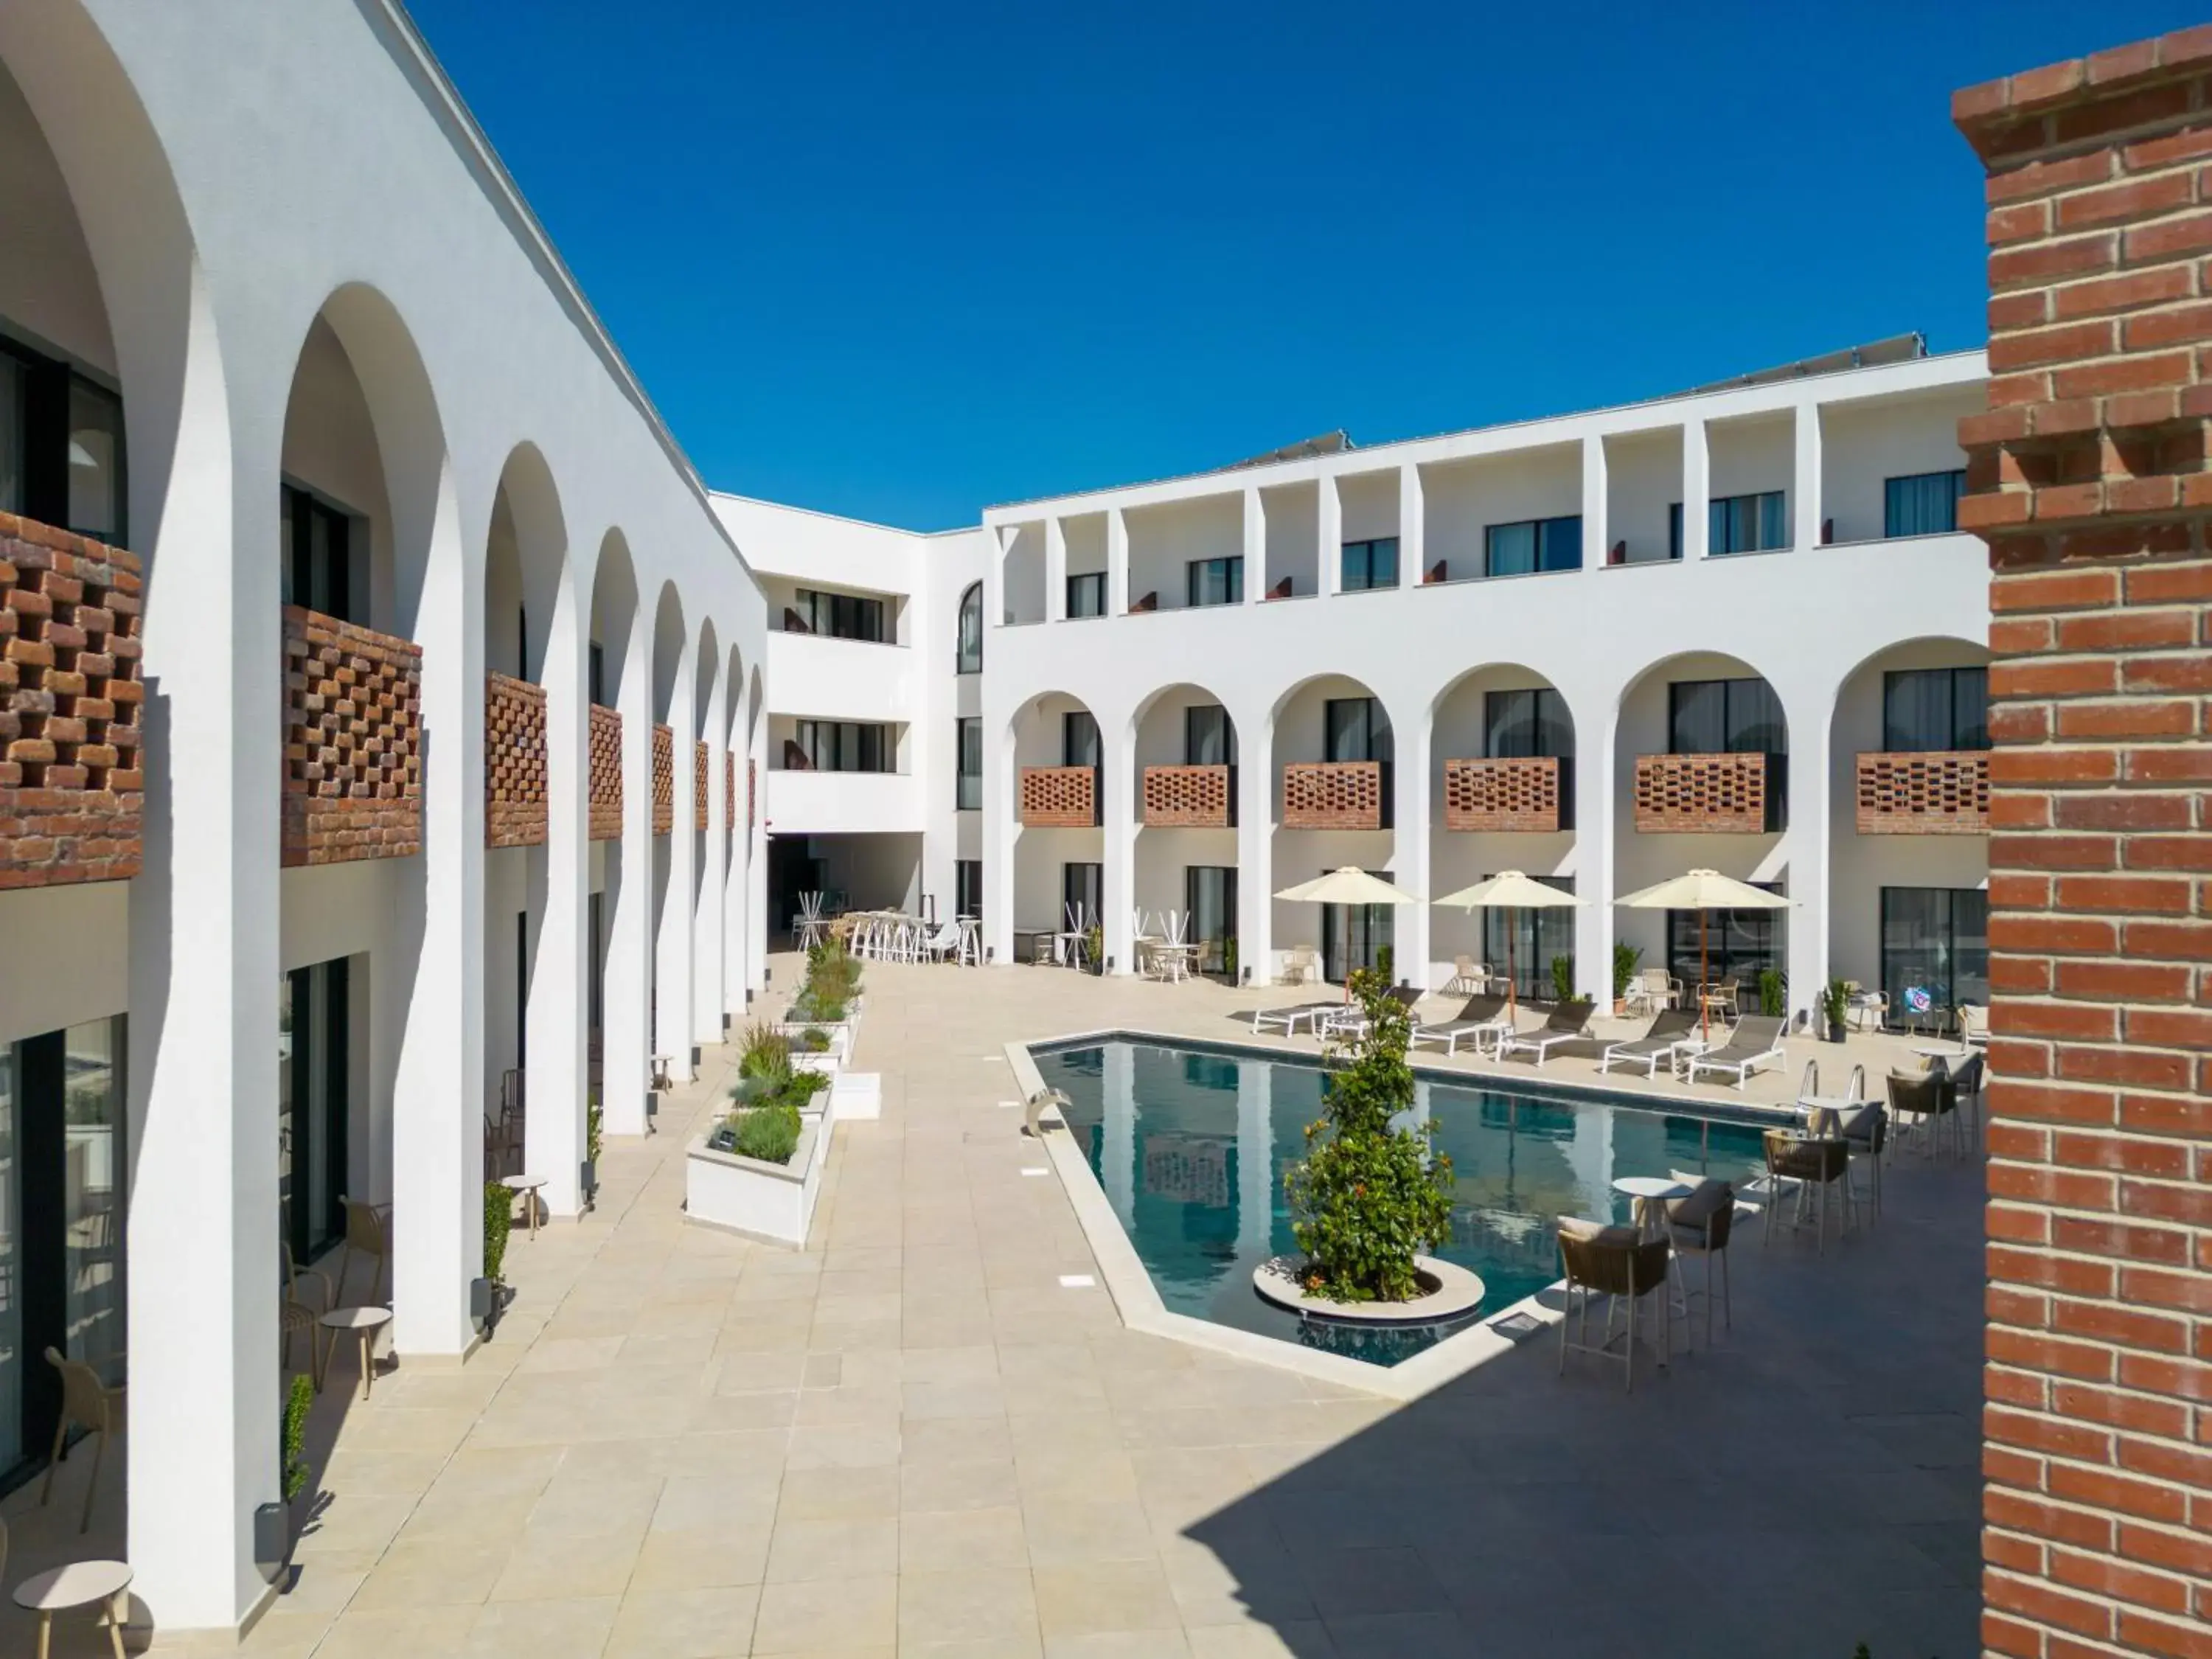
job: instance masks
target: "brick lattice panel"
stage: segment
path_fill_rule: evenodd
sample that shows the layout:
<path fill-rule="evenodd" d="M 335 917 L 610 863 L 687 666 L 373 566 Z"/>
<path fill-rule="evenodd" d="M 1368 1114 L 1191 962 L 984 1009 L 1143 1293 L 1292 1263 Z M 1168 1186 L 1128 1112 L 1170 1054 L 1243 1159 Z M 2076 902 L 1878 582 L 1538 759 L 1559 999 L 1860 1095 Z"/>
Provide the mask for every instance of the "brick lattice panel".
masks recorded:
<path fill-rule="evenodd" d="M 1234 825 L 1232 769 L 1225 764 L 1146 766 L 1143 772 L 1143 823 L 1155 827 L 1227 828 Z"/>
<path fill-rule="evenodd" d="M 747 762 L 746 824 L 749 830 L 757 823 L 757 767 L 755 759 L 749 757 Z"/>
<path fill-rule="evenodd" d="M 548 809 L 545 693 L 541 686 L 506 675 L 492 672 L 487 676 L 484 721 L 485 729 L 486 846 L 493 848 L 544 844 L 546 841 Z"/>
<path fill-rule="evenodd" d="M 1987 411 L 1960 422 L 1971 487 L 1960 518 L 1989 540 L 1991 565 L 1990 975 L 1992 987 L 1986 1270 L 1983 1646 L 2002 1655 L 2212 1654 L 2212 572 L 2206 371 L 2212 319 L 2212 27 L 2198 27 L 1967 89 L 1953 112 L 1987 167 L 1990 364 Z"/>
<path fill-rule="evenodd" d="M 0 889 L 129 878 L 141 869 L 143 805 L 141 567 L 131 553 L 11 515 L 0 514 Z"/>
<path fill-rule="evenodd" d="M 1718 753 L 1639 756 L 1636 763 L 1634 795 L 1635 829 L 1641 833 L 1763 833 L 1766 826 L 1767 757 L 1762 754 Z"/>
<path fill-rule="evenodd" d="M 674 784 L 673 732 L 669 726 L 656 724 L 652 728 L 651 826 L 653 836 L 667 835 L 672 830 Z"/>
<path fill-rule="evenodd" d="M 725 787 L 725 830 L 733 830 L 738 822 L 737 811 L 736 761 L 734 751 L 725 751 L 724 784 Z"/>
<path fill-rule="evenodd" d="M 694 828 L 703 832 L 708 828 L 710 808 L 710 762 L 708 744 L 702 740 L 696 744 L 694 772 Z"/>
<path fill-rule="evenodd" d="M 1865 835 L 1984 835 L 1989 831 L 1989 756 L 1984 751 L 1865 752 L 1856 756 L 1856 806 L 1857 832 Z"/>
<path fill-rule="evenodd" d="M 589 710 L 588 759 L 589 790 L 589 838 L 597 841 L 620 839 L 623 830 L 623 721 L 619 712 L 594 703 Z"/>
<path fill-rule="evenodd" d="M 1382 827 L 1382 763 L 1376 762 L 1286 763 L 1283 769 L 1283 828 L 1301 830 L 1377 830 Z"/>
<path fill-rule="evenodd" d="M 421 849 L 421 649 L 411 642 L 289 605 L 282 612 L 284 714 L 282 864 L 300 866 L 416 854 Z"/>
<path fill-rule="evenodd" d="M 1019 818 L 1024 826 L 1041 828 L 1091 828 L 1099 823 L 1096 770 L 1087 767 L 1024 767 L 1020 771 Z"/>
<path fill-rule="evenodd" d="M 1560 829 L 1560 761 L 1556 757 L 1493 757 L 1445 760 L 1443 769 L 1444 828 L 1450 831 L 1548 833 Z"/>

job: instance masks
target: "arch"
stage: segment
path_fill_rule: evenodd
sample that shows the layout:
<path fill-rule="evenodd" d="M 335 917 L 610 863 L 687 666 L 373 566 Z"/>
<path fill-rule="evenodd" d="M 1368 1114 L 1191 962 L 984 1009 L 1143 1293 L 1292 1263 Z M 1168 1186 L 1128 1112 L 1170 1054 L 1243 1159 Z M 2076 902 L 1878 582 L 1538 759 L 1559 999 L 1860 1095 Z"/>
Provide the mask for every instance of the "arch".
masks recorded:
<path fill-rule="evenodd" d="M 708 739 L 712 735 L 708 723 L 713 698 L 722 684 L 720 677 L 724 660 L 714 622 L 711 617 L 702 619 L 694 649 L 696 672 L 693 728 L 690 735 L 696 739 Z"/>
<path fill-rule="evenodd" d="M 623 532 L 612 527 L 604 535 L 594 562 L 589 621 L 590 661 L 587 669 L 587 684 L 592 685 L 592 701 L 605 707 L 617 708 L 623 707 L 623 691 L 630 669 L 639 597 L 635 569 Z"/>
<path fill-rule="evenodd" d="M 1367 682 L 1347 674 L 1324 672 L 1305 675 L 1278 696 L 1267 717 L 1271 832 L 1267 890 L 1274 892 L 1338 866 L 1352 866 L 1388 873 L 1417 892 L 1424 872 L 1401 871 L 1395 827 L 1395 768 L 1401 739 L 1395 714 Z M 1388 949 L 1394 970 L 1399 921 L 1391 907 L 1375 907 L 1344 919 L 1331 907 L 1278 902 L 1271 906 L 1270 937 L 1278 945 L 1316 946 L 1328 972 L 1341 974 L 1345 964 L 1336 959 L 1349 942 L 1352 966 L 1381 966 Z M 1303 827 L 1300 806 L 1317 793 L 1335 800 L 1330 790 L 1310 781 L 1314 775 L 1300 771 L 1297 803 L 1291 799 L 1290 768 L 1333 761 L 1379 762 L 1373 827 Z M 1372 704 L 1364 715 L 1349 720 L 1340 744 L 1332 746 L 1328 738 L 1327 704 L 1361 699 Z"/>
<path fill-rule="evenodd" d="M 1072 693 L 1052 690 L 1024 698 L 1012 713 L 1006 729 L 1016 830 L 1012 847 L 1014 921 L 1022 928 L 1059 929 L 1071 902 L 1084 906 L 1089 925 L 1103 925 L 1104 842 L 1102 827 L 1104 787 L 1105 738 L 1090 703 Z M 1091 822 L 1085 823 L 1079 802 L 1088 799 Z M 1071 775 L 1089 769 L 1088 780 Z"/>
<path fill-rule="evenodd" d="M 682 599 L 673 579 L 664 581 L 657 596 L 653 614 L 652 643 L 652 702 L 654 721 L 672 725 L 679 676 L 689 663 L 690 647 Z"/>
<path fill-rule="evenodd" d="M 485 637 L 487 669 L 543 684 L 558 596 L 569 567 L 569 544 L 564 510 L 550 465 L 536 443 L 525 440 L 510 450 L 496 484 L 485 548 Z"/>
<path fill-rule="evenodd" d="M 956 674 L 981 673 L 982 666 L 984 624 L 984 583 L 979 580 L 969 585 L 962 593 L 957 610 Z"/>
<path fill-rule="evenodd" d="M 1130 768 L 1137 828 L 1132 865 L 1133 906 L 1146 920 L 1146 932 L 1171 933 L 1205 946 L 1199 966 L 1216 971 L 1230 967 L 1237 931 L 1239 890 L 1237 817 L 1240 754 L 1237 721 L 1224 699 L 1200 684 L 1184 682 L 1157 688 L 1139 700 L 1130 717 L 1124 752 Z"/>

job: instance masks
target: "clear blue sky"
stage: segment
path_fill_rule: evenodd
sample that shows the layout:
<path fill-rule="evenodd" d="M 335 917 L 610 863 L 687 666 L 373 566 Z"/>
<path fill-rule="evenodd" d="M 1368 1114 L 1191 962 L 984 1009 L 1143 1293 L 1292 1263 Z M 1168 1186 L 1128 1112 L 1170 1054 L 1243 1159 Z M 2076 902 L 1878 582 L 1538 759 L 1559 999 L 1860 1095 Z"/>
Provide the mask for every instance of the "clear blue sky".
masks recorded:
<path fill-rule="evenodd" d="M 1203 469 L 1340 426 L 1364 443 L 1629 400 L 1914 328 L 1940 351 L 1983 342 L 1979 169 L 1947 115 L 1954 87 L 2201 21 L 2201 8 L 2130 0 L 1893 0 L 1838 5 L 1272 3 L 765 4 L 697 0 L 410 0 L 417 20 L 702 475 L 714 487 L 920 529 L 973 523 L 986 504 Z"/>

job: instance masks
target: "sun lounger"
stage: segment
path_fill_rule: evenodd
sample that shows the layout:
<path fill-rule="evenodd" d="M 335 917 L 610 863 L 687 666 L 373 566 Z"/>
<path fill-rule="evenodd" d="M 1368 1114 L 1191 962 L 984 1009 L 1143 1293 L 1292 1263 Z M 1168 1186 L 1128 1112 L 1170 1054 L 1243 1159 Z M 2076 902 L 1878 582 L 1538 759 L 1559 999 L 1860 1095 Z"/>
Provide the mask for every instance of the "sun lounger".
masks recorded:
<path fill-rule="evenodd" d="M 1745 1014 L 1739 1021 L 1725 1044 L 1691 1059 L 1688 1080 L 1694 1083 L 1704 1072 L 1730 1078 L 1735 1087 L 1741 1088 L 1747 1076 L 1764 1064 L 1781 1065 L 1787 1059 L 1780 1039 L 1784 1023 L 1782 1018 Z"/>
<path fill-rule="evenodd" d="M 1435 1042 L 1445 1047 L 1448 1054 L 1455 1053 L 1456 1042 L 1464 1037 L 1479 1048 L 1483 1032 L 1502 1032 L 1505 998 L 1499 996 L 1480 994 L 1468 998 L 1458 1013 L 1433 1024 L 1416 1024 L 1410 1033 L 1410 1042 Z"/>
<path fill-rule="evenodd" d="M 1599 1072 L 1607 1073 L 1615 1063 L 1625 1065 L 1644 1064 L 1649 1075 L 1656 1076 L 1656 1066 L 1671 1059 L 1674 1048 L 1697 1030 L 1697 1017 L 1690 1011 L 1662 1007 L 1646 1032 L 1639 1037 L 1607 1045 L 1600 1060 Z"/>
<path fill-rule="evenodd" d="M 1550 1048 L 1583 1037 L 1594 1007 L 1593 1002 L 1586 1000 L 1560 1004 L 1555 1007 L 1546 1024 L 1536 1030 L 1509 1036 L 1500 1045 L 1500 1058 L 1522 1050 L 1534 1054 L 1539 1067 L 1547 1060 Z"/>
<path fill-rule="evenodd" d="M 1355 1038 L 1365 1034 L 1369 1023 L 1362 1007 L 1357 1001 L 1334 1005 L 1337 1012 L 1315 1023 L 1314 1030 L 1325 1038 Z M 1391 988 L 1387 995 L 1405 1007 L 1411 1023 L 1413 1010 L 1426 993 L 1409 986 Z"/>
<path fill-rule="evenodd" d="M 1255 1010 L 1251 1017 L 1253 1031 L 1257 1034 L 1271 1027 L 1279 1027 L 1285 1035 L 1294 1035 L 1299 1024 L 1303 1022 L 1316 1031 L 1321 1016 L 1343 1006 L 1340 999 L 1309 1002 L 1268 1010 Z"/>

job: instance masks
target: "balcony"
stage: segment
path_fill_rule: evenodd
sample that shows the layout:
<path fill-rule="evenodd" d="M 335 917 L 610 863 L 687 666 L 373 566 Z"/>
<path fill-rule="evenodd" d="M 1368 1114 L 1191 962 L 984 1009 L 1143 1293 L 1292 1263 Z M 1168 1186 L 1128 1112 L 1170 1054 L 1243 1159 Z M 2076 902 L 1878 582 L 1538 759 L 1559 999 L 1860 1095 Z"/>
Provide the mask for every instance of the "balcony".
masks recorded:
<path fill-rule="evenodd" d="M 140 871 L 143 798 L 140 564 L 131 554 L 27 520 L 0 514 L 0 889 L 127 879 Z"/>
<path fill-rule="evenodd" d="M 623 803 L 623 723 L 619 712 L 593 703 L 589 708 L 588 761 L 589 805 L 589 839 L 595 841 L 617 840 L 621 836 Z"/>
<path fill-rule="evenodd" d="M 669 726 L 656 724 L 652 727 L 651 823 L 652 834 L 657 836 L 670 834 L 673 822 L 673 731 Z"/>
<path fill-rule="evenodd" d="M 544 690 L 538 685 L 502 674 L 487 674 L 485 704 L 485 846 L 489 848 L 543 845 L 547 838 L 547 748 Z"/>
<path fill-rule="evenodd" d="M 896 772 L 770 769 L 763 775 L 764 811 L 769 825 L 779 836 L 875 833 L 920 834 L 927 826 L 927 816 L 920 776 Z"/>
<path fill-rule="evenodd" d="M 1091 828 L 1100 823 L 1097 769 L 1088 767 L 1022 767 L 1019 781 L 1019 819 L 1024 826 L 1034 828 Z"/>
<path fill-rule="evenodd" d="M 1989 756 L 1986 751 L 1864 752 L 1856 757 L 1856 830 L 1861 835 L 1986 835 L 1989 829 Z"/>
<path fill-rule="evenodd" d="M 281 863 L 289 868 L 415 854 L 421 848 L 421 650 L 416 644 L 294 605 L 283 607 L 284 737 Z"/>
<path fill-rule="evenodd" d="M 1283 769 L 1283 828 L 1294 830 L 1369 830 L 1391 828 L 1388 767 L 1383 762 L 1286 763 Z"/>
<path fill-rule="evenodd" d="M 1635 765 L 1634 819 L 1638 833 L 1763 834 L 1781 829 L 1786 757 L 1777 754 L 1723 753 L 1638 756 Z"/>
<path fill-rule="evenodd" d="M 1563 808 L 1565 776 L 1561 761 L 1554 757 L 1447 759 L 1443 767 L 1444 828 L 1452 832 L 1552 833 L 1571 826 L 1571 815 Z"/>
<path fill-rule="evenodd" d="M 1149 827 L 1232 828 L 1237 823 L 1235 769 L 1225 764 L 1146 766 L 1142 772 L 1142 823 Z"/>

